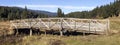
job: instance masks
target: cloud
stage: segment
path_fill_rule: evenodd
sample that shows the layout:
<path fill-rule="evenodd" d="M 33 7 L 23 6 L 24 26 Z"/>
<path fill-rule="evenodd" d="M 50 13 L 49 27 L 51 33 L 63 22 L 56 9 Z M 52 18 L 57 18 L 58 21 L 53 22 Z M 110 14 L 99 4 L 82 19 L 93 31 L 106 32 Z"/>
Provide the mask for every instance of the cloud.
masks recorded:
<path fill-rule="evenodd" d="M 58 8 L 71 9 L 89 9 L 87 10 L 95 8 L 95 7 L 81 6 L 72 6 L 66 5 L 68 6 L 56 5 L 7 5 L 10 6 L 14 6 L 23 7 L 27 6 L 29 8 Z"/>
<path fill-rule="evenodd" d="M 95 8 L 96 7 L 90 6 L 92 7 L 86 6 L 76 6 L 64 5 L 65 6 L 61 5 L 6 5 L 7 6 L 9 6 L 13 7 L 13 6 L 25 8 L 23 7 L 27 6 L 28 9 L 41 10 L 49 11 L 52 12 L 56 12 L 57 8 L 61 8 L 64 12 L 66 14 L 70 12 L 79 11 L 91 10 Z M 4 5 L 4 6 L 5 6 L 5 5 Z"/>

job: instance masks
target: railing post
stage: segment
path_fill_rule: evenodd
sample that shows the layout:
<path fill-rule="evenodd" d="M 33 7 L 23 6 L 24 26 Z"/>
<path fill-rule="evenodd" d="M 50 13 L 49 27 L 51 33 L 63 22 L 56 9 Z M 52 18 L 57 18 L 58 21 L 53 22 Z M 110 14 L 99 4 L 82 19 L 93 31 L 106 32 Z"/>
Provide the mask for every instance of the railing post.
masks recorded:
<path fill-rule="evenodd" d="M 47 30 L 45 30 L 45 37 L 47 33 Z"/>
<path fill-rule="evenodd" d="M 63 36 L 63 30 L 62 32 L 63 28 L 63 19 L 61 19 L 61 25 L 60 36 Z"/>
<path fill-rule="evenodd" d="M 32 36 L 32 28 L 30 28 L 30 36 Z"/>
<path fill-rule="evenodd" d="M 74 32 L 76 29 L 76 21 L 74 21 Z"/>
<path fill-rule="evenodd" d="M 108 18 L 107 21 L 107 26 L 106 35 L 108 35 L 110 27 L 110 22 Z"/>
<path fill-rule="evenodd" d="M 18 35 L 19 33 L 17 28 L 16 30 L 16 34 L 14 35 Z"/>
<path fill-rule="evenodd" d="M 16 28 L 16 34 L 14 35 L 18 35 L 19 34 L 17 25 Z M 18 21 L 17 24 L 18 26 Z"/>
<path fill-rule="evenodd" d="M 90 21 L 92 20 L 89 20 L 89 27 L 88 25 L 89 29 L 89 34 L 90 32 Z"/>
<path fill-rule="evenodd" d="M 48 26 L 50 30 L 51 20 L 52 19 L 47 19 L 49 20 L 49 23 Z"/>
<path fill-rule="evenodd" d="M 31 18 L 30 20 L 30 26 L 29 24 L 30 32 L 30 36 L 32 36 L 32 22 L 31 24 L 32 20 Z"/>

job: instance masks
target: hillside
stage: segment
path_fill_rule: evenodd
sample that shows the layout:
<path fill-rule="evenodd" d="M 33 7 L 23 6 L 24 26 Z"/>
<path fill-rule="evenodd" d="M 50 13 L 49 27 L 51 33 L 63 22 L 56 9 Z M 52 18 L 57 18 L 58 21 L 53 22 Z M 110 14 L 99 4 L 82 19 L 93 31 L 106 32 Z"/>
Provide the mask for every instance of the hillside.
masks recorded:
<path fill-rule="evenodd" d="M 57 13 L 50 12 L 46 11 L 38 10 L 32 10 L 33 12 L 46 14 L 47 15 L 51 17 L 53 17 L 57 16 Z"/>
<path fill-rule="evenodd" d="M 116 0 L 115 2 L 108 4 L 100 6 L 97 7 L 90 11 L 87 11 L 75 12 L 68 13 L 67 16 L 69 17 L 82 18 L 102 18 L 115 17 L 116 16 L 117 18 L 120 14 L 120 0 Z"/>
<path fill-rule="evenodd" d="M 27 7 L 24 8 L 16 7 L 2 6 L 0 6 L 0 16 L 1 20 L 9 20 L 7 19 L 11 20 L 15 19 L 28 18 L 35 18 L 40 17 L 38 18 L 50 17 L 53 16 L 51 17 L 58 15 L 56 13 L 45 11 L 39 10 L 35 10 L 27 9 Z"/>

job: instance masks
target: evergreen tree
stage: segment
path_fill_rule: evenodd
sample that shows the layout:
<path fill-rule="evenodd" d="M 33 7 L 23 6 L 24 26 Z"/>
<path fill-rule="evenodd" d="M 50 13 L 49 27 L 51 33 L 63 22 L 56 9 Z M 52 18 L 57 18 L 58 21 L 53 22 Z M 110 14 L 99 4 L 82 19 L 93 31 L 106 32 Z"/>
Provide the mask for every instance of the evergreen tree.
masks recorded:
<path fill-rule="evenodd" d="M 61 9 L 59 8 L 58 7 L 57 13 L 58 17 L 64 17 L 64 16 Z"/>
<path fill-rule="evenodd" d="M 8 15 L 8 19 L 11 20 L 15 19 L 14 18 L 14 17 L 13 13 L 9 13 Z"/>
<path fill-rule="evenodd" d="M 22 13 L 21 18 L 23 19 L 27 18 L 27 14 L 28 14 L 26 5 L 25 8 L 23 12 Z"/>
<path fill-rule="evenodd" d="M 17 11 L 15 17 L 16 19 L 20 19 L 20 16 L 19 11 Z"/>

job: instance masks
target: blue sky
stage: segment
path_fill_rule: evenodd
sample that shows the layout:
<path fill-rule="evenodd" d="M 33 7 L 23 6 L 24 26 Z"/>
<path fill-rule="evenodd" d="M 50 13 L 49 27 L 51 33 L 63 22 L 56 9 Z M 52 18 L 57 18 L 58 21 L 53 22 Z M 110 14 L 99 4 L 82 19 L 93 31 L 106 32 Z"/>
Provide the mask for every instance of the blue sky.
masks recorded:
<path fill-rule="evenodd" d="M 110 2 L 114 2 L 114 0 L 0 0 L 0 5 L 3 6 L 15 6 L 24 8 L 26 5 L 28 9 L 39 10 L 43 10 L 52 12 L 56 12 L 57 10 L 57 8 L 61 8 L 62 9 L 64 13 L 68 13 L 76 11 L 92 10 L 93 9 L 97 6 L 106 5 L 104 4 L 109 4 Z"/>

